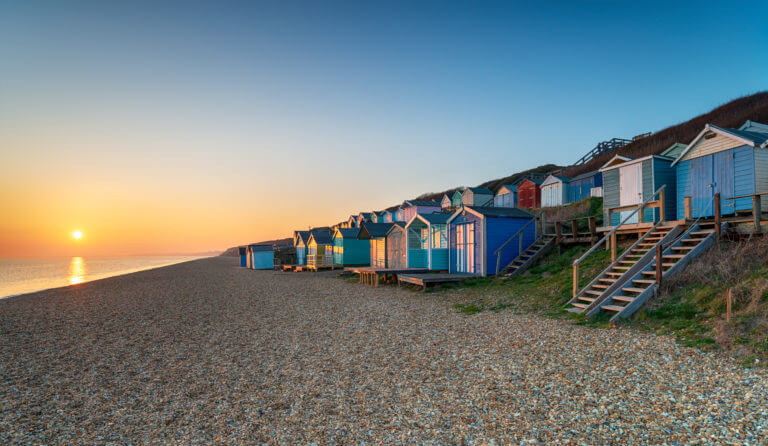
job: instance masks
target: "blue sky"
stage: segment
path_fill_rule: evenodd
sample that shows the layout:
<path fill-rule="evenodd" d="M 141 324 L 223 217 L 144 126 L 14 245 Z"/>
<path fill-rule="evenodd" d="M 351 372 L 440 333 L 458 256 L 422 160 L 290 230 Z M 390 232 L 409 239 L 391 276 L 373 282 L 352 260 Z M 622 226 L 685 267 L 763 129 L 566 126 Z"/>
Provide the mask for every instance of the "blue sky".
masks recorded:
<path fill-rule="evenodd" d="M 381 208 L 425 192 L 478 183 L 546 163 L 569 164 L 602 140 L 654 131 L 693 117 L 735 97 L 765 89 L 768 76 L 768 29 L 765 25 L 767 3 L 599 2 L 572 3 L 452 2 L 16 2 L 0 3 L 0 142 L 5 148 L 6 178 L 35 178 L 41 167 L 58 171 L 57 183 L 91 191 L 115 182 L 146 185 L 165 201 L 194 190 L 201 206 L 243 206 L 278 215 L 281 223 L 255 230 L 254 240 L 305 226 L 333 223 L 354 212 Z M 247 227 L 231 231 L 241 238 Z"/>

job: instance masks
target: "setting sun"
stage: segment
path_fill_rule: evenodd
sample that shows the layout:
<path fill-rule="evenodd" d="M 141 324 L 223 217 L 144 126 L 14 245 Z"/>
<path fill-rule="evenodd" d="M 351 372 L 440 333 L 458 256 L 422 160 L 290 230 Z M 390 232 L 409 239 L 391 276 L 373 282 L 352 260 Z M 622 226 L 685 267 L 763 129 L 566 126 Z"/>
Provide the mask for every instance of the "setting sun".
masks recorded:
<path fill-rule="evenodd" d="M 77 240 L 81 239 L 83 237 L 83 233 L 79 230 L 77 230 L 72 233 L 72 237 Z"/>

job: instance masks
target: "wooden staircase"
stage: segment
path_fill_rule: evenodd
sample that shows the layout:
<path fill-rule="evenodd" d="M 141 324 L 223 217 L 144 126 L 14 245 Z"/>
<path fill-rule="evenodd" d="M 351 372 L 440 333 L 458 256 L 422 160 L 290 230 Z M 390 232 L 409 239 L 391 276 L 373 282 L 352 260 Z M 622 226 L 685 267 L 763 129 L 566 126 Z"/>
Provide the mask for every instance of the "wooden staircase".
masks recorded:
<path fill-rule="evenodd" d="M 682 225 L 663 225 L 658 223 L 627 249 L 610 265 L 598 275 L 574 297 L 568 303 L 568 311 L 576 313 L 584 313 L 591 314 L 609 296 L 621 287 L 632 277 L 644 268 L 653 260 L 656 245 L 660 243 L 667 243 L 683 231 Z"/>
<path fill-rule="evenodd" d="M 498 275 L 504 277 L 509 277 L 517 275 L 528 269 L 530 267 L 545 253 L 554 246 L 556 239 L 555 235 L 545 234 L 538 239 L 529 247 L 503 269 Z"/>
<path fill-rule="evenodd" d="M 602 311 L 612 313 L 611 322 L 615 322 L 620 318 L 627 318 L 636 312 L 647 300 L 656 293 L 658 286 L 656 280 L 657 275 L 655 253 L 654 246 L 652 259 L 641 269 L 630 276 L 621 287 L 616 288 L 604 298 L 600 304 L 592 307 L 586 314 L 591 317 Z M 687 229 L 682 235 L 662 244 L 662 281 L 683 270 L 693 259 L 697 257 L 712 245 L 715 239 L 715 231 L 711 224 L 702 224 L 696 223 Z"/>

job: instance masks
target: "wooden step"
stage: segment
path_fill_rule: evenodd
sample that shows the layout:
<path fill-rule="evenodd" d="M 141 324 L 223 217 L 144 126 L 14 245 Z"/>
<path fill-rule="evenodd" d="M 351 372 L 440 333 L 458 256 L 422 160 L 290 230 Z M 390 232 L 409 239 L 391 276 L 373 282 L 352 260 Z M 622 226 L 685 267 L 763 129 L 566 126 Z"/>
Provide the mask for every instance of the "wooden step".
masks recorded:
<path fill-rule="evenodd" d="M 623 309 L 623 307 L 622 306 L 610 305 L 602 305 L 601 308 L 602 309 L 607 311 L 618 312 L 622 311 Z"/>
<path fill-rule="evenodd" d="M 670 254 L 668 255 L 664 255 L 661 257 L 666 258 L 675 258 L 679 259 L 684 257 L 687 255 L 681 254 Z"/>
<path fill-rule="evenodd" d="M 601 281 L 599 282 L 615 283 L 616 281 L 616 279 L 601 278 L 597 280 Z"/>
<path fill-rule="evenodd" d="M 618 301 L 627 302 L 627 303 L 631 302 L 635 299 L 634 297 L 622 296 L 618 295 L 620 296 L 613 296 L 612 299 Z"/>
<path fill-rule="evenodd" d="M 581 296 L 577 299 L 583 301 L 590 302 L 590 303 L 595 301 L 595 298 L 592 298 L 584 296 Z"/>
<path fill-rule="evenodd" d="M 662 263 L 662 266 L 665 267 L 670 267 L 675 265 L 677 263 Z"/>
<path fill-rule="evenodd" d="M 656 282 L 655 280 L 645 279 L 635 279 L 631 281 L 634 282 L 648 284 L 652 284 Z"/>
<path fill-rule="evenodd" d="M 622 291 L 626 291 L 640 293 L 641 293 L 647 290 L 643 288 L 627 287 L 626 288 L 622 288 Z"/>
<path fill-rule="evenodd" d="M 595 284 L 591 286 L 594 288 L 605 289 L 606 289 L 610 286 L 609 285 Z"/>
<path fill-rule="evenodd" d="M 621 276 L 625 273 L 615 272 L 607 272 L 606 275 L 617 276 Z"/>
<path fill-rule="evenodd" d="M 656 275 L 655 271 L 642 271 L 642 274 L 647 275 L 655 276 Z"/>
<path fill-rule="evenodd" d="M 620 270 L 618 269 L 628 270 L 632 268 L 630 267 L 620 266 L 615 266 L 614 269 Z"/>
<path fill-rule="evenodd" d="M 670 249 L 680 251 L 685 251 L 695 249 L 695 247 L 693 246 L 679 246 L 677 247 L 673 247 Z"/>
<path fill-rule="evenodd" d="M 586 309 L 588 305 L 586 304 L 577 303 L 573 303 L 572 305 L 579 308 L 584 309 Z"/>
<path fill-rule="evenodd" d="M 584 292 L 586 293 L 599 296 L 602 295 L 602 292 L 598 291 L 588 290 Z"/>
<path fill-rule="evenodd" d="M 714 233 L 714 230 L 706 230 L 704 231 L 700 231 L 688 233 L 691 235 L 708 235 Z"/>
<path fill-rule="evenodd" d="M 621 261 L 618 263 L 626 264 L 630 264 L 632 265 L 636 263 L 636 261 Z"/>

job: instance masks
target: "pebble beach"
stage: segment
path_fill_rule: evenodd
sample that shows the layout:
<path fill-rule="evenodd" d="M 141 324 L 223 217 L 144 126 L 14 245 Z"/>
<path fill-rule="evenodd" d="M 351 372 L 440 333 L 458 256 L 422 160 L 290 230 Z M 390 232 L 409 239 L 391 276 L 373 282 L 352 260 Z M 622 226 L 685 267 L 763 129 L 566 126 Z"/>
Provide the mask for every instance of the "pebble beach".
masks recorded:
<path fill-rule="evenodd" d="M 0 300 L 0 444 L 100 443 L 405 444 L 765 444 L 768 440 L 768 378 L 763 370 L 744 369 L 729 359 L 677 345 L 672 339 L 626 329 L 610 330 L 576 326 L 569 322 L 503 312 L 485 312 L 469 316 L 458 313 L 439 292 L 424 294 L 389 286 L 374 288 L 344 281 L 332 273 L 287 273 L 243 270 L 232 257 L 216 257 Z"/>

